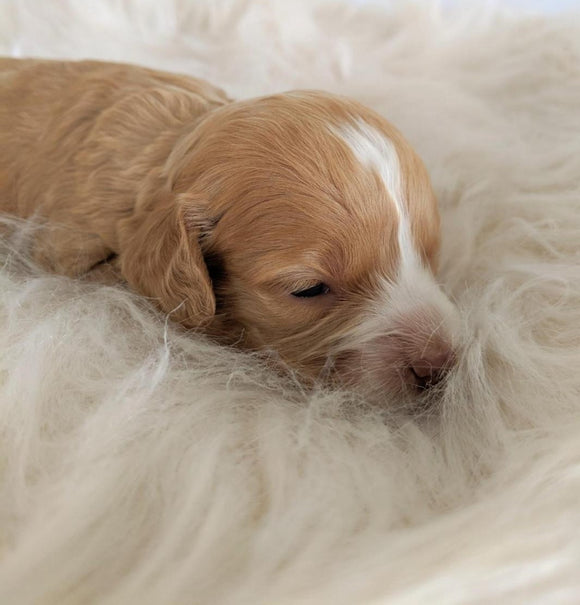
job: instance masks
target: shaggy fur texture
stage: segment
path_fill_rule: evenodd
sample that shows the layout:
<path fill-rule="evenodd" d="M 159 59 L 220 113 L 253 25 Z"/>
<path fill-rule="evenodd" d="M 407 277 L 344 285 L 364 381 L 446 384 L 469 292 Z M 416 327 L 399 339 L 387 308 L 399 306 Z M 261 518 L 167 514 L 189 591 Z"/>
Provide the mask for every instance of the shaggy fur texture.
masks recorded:
<path fill-rule="evenodd" d="M 399 5 L 391 10 L 309 2 L 157 2 L 43 3 L 9 0 L 0 7 L 0 49 L 3 53 L 132 61 L 187 72 L 219 84 L 236 98 L 291 88 L 323 88 L 355 97 L 391 118 L 425 159 L 441 203 L 443 239 L 441 279 L 460 309 L 469 342 L 454 379 L 447 383 L 439 415 L 411 418 L 383 416 L 342 392 L 306 392 L 245 355 L 216 347 L 195 334 L 179 335 L 143 302 L 122 290 L 40 274 L 24 255 L 30 226 L 4 229 L 0 278 L 0 602 L 9 604 L 370 603 L 576 603 L 580 598 L 580 253 L 580 116 L 580 18 L 516 17 L 481 8 L 445 16 L 428 5 Z"/>

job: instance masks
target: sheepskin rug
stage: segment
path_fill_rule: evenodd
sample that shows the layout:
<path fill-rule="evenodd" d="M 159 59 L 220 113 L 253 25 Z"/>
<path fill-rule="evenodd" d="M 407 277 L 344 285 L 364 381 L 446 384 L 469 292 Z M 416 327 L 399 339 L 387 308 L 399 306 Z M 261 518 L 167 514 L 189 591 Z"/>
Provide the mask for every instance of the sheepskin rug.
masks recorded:
<path fill-rule="evenodd" d="M 305 391 L 289 377 L 280 377 L 259 360 L 179 331 L 138 297 L 124 290 L 42 274 L 26 258 L 27 225 L 12 224 L 0 247 L 0 604 L 184 605 L 189 604 L 580 603 L 580 14 L 540 17 L 470 3 L 452 11 L 433 4 L 250 0 L 136 0 L 64 1 L 4 0 L 0 6 L 0 49 L 4 54 L 129 61 L 204 77 L 240 98 L 292 88 L 320 88 L 350 95 L 383 113 L 404 132 L 426 161 L 440 200 L 443 222 L 441 283 L 461 309 L 466 337 L 464 354 L 438 408 L 427 415 L 402 417 L 366 406 L 352 394 L 321 389 Z"/>

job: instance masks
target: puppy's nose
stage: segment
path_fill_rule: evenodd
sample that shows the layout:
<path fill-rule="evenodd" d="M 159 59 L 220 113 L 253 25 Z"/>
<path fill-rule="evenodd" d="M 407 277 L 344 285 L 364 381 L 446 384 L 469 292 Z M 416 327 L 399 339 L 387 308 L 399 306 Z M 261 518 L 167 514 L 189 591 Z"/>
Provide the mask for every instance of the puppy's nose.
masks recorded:
<path fill-rule="evenodd" d="M 410 365 L 410 378 L 412 385 L 421 390 L 425 390 L 438 383 L 442 380 L 455 363 L 456 358 L 452 348 L 445 348 L 431 351 L 424 351 L 421 356 L 413 360 Z"/>

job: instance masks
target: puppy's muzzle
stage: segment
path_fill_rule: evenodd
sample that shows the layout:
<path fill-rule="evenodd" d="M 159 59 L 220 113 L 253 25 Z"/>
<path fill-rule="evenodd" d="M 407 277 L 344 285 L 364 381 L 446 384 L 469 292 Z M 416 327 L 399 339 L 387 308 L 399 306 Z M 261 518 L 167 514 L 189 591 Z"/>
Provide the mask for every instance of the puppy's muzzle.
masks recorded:
<path fill-rule="evenodd" d="M 415 388 L 420 391 L 426 390 L 442 381 L 455 365 L 457 357 L 455 352 L 450 344 L 444 344 L 434 348 L 430 348 L 410 361 L 407 379 L 408 385 Z"/>

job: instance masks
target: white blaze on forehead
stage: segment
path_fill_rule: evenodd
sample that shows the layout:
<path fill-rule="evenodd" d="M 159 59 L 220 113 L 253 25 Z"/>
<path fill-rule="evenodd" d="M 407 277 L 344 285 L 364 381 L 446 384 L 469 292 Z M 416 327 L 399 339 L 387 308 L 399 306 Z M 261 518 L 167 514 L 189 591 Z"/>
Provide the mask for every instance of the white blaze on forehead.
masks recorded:
<path fill-rule="evenodd" d="M 414 340 L 418 342 L 424 337 L 425 347 L 436 335 L 453 346 L 459 335 L 458 318 L 456 309 L 439 287 L 430 271 L 423 264 L 413 241 L 409 216 L 404 194 L 404 176 L 395 144 L 386 135 L 359 118 L 334 129 L 334 134 L 347 144 L 356 158 L 362 165 L 378 174 L 395 208 L 398 219 L 397 238 L 401 257 L 396 280 L 384 278 L 375 298 L 369 302 L 366 312 L 361 314 L 361 320 L 344 340 L 342 347 L 346 350 L 381 350 L 380 338 L 386 336 L 401 335 L 401 326 L 405 326 L 402 332 L 412 335 Z M 402 352 L 402 363 L 409 363 Z"/>
<path fill-rule="evenodd" d="M 401 168 L 398 154 L 394 143 L 382 133 L 359 118 L 355 119 L 353 123 L 345 124 L 335 130 L 336 134 L 347 144 L 359 162 L 364 166 L 376 172 L 381 179 L 396 209 L 398 218 L 398 241 L 401 258 L 401 269 L 418 264 L 418 256 L 413 243 L 408 212 L 404 199 Z"/>

